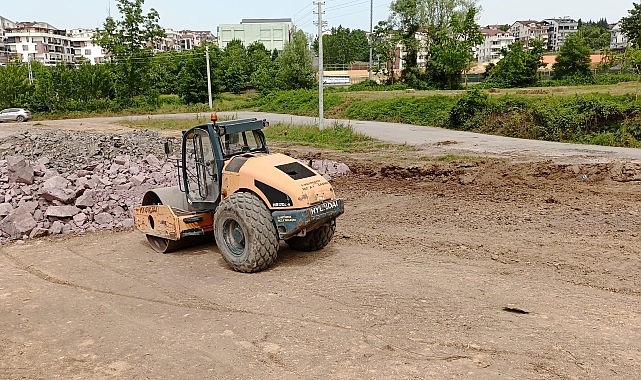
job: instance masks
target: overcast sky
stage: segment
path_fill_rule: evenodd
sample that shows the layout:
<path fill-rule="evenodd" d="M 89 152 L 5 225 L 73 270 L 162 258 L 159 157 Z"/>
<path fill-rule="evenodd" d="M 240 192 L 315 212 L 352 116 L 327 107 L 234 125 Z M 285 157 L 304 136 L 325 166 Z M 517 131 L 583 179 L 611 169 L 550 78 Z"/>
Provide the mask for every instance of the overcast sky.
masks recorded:
<path fill-rule="evenodd" d="M 211 30 L 216 34 L 217 25 L 227 23 L 239 23 L 242 18 L 292 18 L 299 27 L 310 33 L 315 33 L 313 22 L 317 17 L 312 13 L 316 8 L 311 1 L 271 0 L 235 0 L 231 1 L 209 0 L 145 0 L 146 9 L 153 7 L 159 12 L 161 26 L 174 29 Z M 483 9 L 479 21 L 481 25 L 494 24 L 510 24 L 517 20 L 530 19 L 539 19 L 568 16 L 576 19 L 597 20 L 604 17 L 612 24 L 627 15 L 627 11 L 633 7 L 633 1 L 613 0 L 604 1 L 586 0 L 481 0 L 480 4 Z M 24 1 L 0 0 L 0 15 L 13 21 L 45 21 L 60 29 L 83 28 L 94 28 L 100 26 L 107 15 L 110 2 L 112 15 L 117 16 L 116 0 L 28 0 Z M 325 0 L 326 16 L 329 27 L 341 25 L 346 27 L 369 30 L 369 14 L 370 0 Z M 388 18 L 390 0 L 374 0 L 374 22 Z"/>

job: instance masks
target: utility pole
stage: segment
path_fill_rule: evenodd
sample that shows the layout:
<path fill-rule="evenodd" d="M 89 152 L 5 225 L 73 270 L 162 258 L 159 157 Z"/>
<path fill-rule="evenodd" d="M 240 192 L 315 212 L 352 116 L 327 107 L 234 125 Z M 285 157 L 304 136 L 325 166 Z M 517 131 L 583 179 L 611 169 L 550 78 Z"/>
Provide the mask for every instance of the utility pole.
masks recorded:
<path fill-rule="evenodd" d="M 318 27 L 318 35 L 319 55 L 318 59 L 319 73 L 319 129 L 324 129 L 324 74 L 323 51 L 323 17 L 324 12 L 321 7 L 326 3 L 319 1 L 314 3 L 318 6 L 317 16 L 318 14 L 318 19 L 317 23 Z"/>
<path fill-rule="evenodd" d="M 209 46 L 206 46 L 206 64 L 207 74 L 208 94 L 209 106 L 210 110 L 213 109 L 212 95 L 211 80 L 210 67 L 209 50 Z"/>
<path fill-rule="evenodd" d="M 28 70 L 28 76 L 30 84 L 32 85 L 34 81 L 33 73 L 32 68 L 31 62 L 31 58 L 28 54 L 27 56 Z"/>
<path fill-rule="evenodd" d="M 369 57 L 369 80 L 372 81 L 373 79 L 373 44 L 372 46 L 373 39 L 372 41 L 373 35 L 373 0 L 370 0 L 370 31 L 369 40 L 370 44 Z"/>

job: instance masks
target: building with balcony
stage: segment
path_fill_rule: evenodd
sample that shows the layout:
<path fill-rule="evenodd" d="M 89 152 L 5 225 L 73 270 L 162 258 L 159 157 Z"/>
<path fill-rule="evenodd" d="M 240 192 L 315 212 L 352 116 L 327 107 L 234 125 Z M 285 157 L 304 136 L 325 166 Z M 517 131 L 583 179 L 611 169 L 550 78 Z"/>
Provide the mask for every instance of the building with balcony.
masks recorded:
<path fill-rule="evenodd" d="M 92 29 L 81 29 L 70 29 L 67 34 L 70 39 L 74 52 L 74 63 L 81 63 L 85 61 L 95 64 L 101 63 L 105 61 L 105 52 L 102 47 L 93 43 L 92 39 L 96 31 Z"/>
<path fill-rule="evenodd" d="M 291 42 L 293 27 L 293 23 L 291 19 L 288 18 L 284 19 L 243 19 L 240 24 L 225 24 L 218 26 L 217 31 L 219 48 L 224 49 L 231 41 L 236 40 L 240 41 L 246 47 L 255 42 L 261 42 L 268 51 L 278 50 L 283 51 L 287 43 Z"/>
<path fill-rule="evenodd" d="M 514 43 L 516 39 L 510 32 L 506 32 L 499 29 L 491 29 L 485 28 L 480 31 L 485 37 L 484 43 L 476 47 L 476 55 L 478 63 L 497 63 L 502 57 L 501 53 L 503 49 L 507 49 L 510 45 Z"/>
<path fill-rule="evenodd" d="M 154 52 L 171 51 L 178 52 L 195 49 L 193 48 L 199 46 L 208 41 L 212 43 L 216 43 L 216 39 L 210 31 L 188 31 L 190 30 L 175 31 L 172 29 L 165 29 L 165 37 L 154 44 Z"/>
<path fill-rule="evenodd" d="M 610 30 L 611 36 L 611 41 L 610 48 L 614 50 L 623 50 L 628 46 L 629 40 L 626 34 L 622 32 L 621 26 L 621 22 L 611 26 Z"/>
<path fill-rule="evenodd" d="M 4 65 L 9 61 L 10 57 L 10 52 L 6 43 L 6 29 L 10 29 L 15 27 L 15 23 L 1 16 L 0 17 L 0 65 Z"/>
<path fill-rule="evenodd" d="M 66 35 L 66 31 L 58 29 L 47 23 L 43 22 L 18 22 L 11 28 L 5 29 L 6 44 L 11 55 L 15 56 L 20 60 L 24 62 L 33 61 L 38 61 L 46 65 L 55 65 L 60 63 L 73 64 L 75 61 L 75 53 L 70 38 Z"/>
<path fill-rule="evenodd" d="M 536 40 L 542 42 L 544 49 L 547 49 L 549 37 L 548 32 L 549 28 L 548 23 L 531 20 L 526 20 L 522 21 L 517 21 L 510 27 L 509 31 L 516 41 L 521 41 L 527 49 L 531 47 L 531 42 Z"/>
<path fill-rule="evenodd" d="M 180 42 L 180 46 L 182 51 L 191 50 L 195 47 L 201 46 L 207 42 L 217 45 L 218 41 L 211 31 L 199 31 L 183 30 L 179 32 L 181 35 Z"/>
<path fill-rule="evenodd" d="M 173 51 L 178 52 L 182 51 L 180 41 L 182 37 L 181 33 L 177 32 L 172 29 L 164 29 L 165 37 L 157 40 L 154 42 L 153 47 L 154 52 L 164 52 Z"/>
<path fill-rule="evenodd" d="M 559 18 L 557 19 L 548 19 L 544 20 L 548 28 L 548 43 L 547 47 L 549 51 L 559 51 L 568 37 L 572 34 L 578 32 L 578 22 L 570 18 Z"/>
<path fill-rule="evenodd" d="M 67 30 L 61 30 L 45 22 L 14 22 L 0 16 L 0 64 L 5 64 L 11 59 L 16 59 L 24 62 L 37 61 L 49 66 L 61 63 L 70 64 L 78 64 L 84 62 L 95 64 L 101 63 L 108 59 L 108 54 L 102 47 L 93 43 L 92 39 L 95 33 L 94 29 L 79 28 Z M 181 51 L 190 50 L 206 42 L 217 43 L 217 39 L 211 31 L 195 31 L 185 30 L 177 32 L 171 29 L 165 29 L 166 37 L 151 46 L 156 51 Z"/>

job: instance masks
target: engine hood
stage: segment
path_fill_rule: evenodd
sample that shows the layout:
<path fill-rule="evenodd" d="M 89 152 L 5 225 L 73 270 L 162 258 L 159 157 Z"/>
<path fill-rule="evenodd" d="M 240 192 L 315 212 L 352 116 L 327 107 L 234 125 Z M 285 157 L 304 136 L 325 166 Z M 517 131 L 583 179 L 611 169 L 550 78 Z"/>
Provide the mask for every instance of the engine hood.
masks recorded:
<path fill-rule="evenodd" d="M 334 191 L 330 183 L 313 169 L 301 162 L 283 154 L 248 154 L 235 157 L 227 162 L 223 170 L 222 197 L 224 198 L 240 190 L 249 190 L 259 195 L 270 209 L 294 209 L 306 207 L 329 200 L 336 199 Z"/>

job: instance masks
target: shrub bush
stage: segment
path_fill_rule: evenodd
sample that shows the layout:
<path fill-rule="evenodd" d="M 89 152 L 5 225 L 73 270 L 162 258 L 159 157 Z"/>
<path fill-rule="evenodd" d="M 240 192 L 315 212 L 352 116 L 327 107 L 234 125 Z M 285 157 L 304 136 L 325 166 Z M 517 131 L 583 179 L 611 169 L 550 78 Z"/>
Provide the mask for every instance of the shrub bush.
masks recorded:
<path fill-rule="evenodd" d="M 486 112 L 489 108 L 489 96 L 477 88 L 473 89 L 468 91 L 466 95 L 459 99 L 449 113 L 447 124 L 450 128 L 464 130 L 468 130 L 472 127 L 467 123 L 479 113 Z"/>
<path fill-rule="evenodd" d="M 350 119 L 365 120 L 374 120 L 392 122 L 399 122 L 419 125 L 432 126 L 444 126 L 447 122 L 451 110 L 457 100 L 457 97 L 438 95 L 430 96 L 402 96 L 395 98 L 356 101 L 348 105 L 344 111 L 345 116 Z"/>

